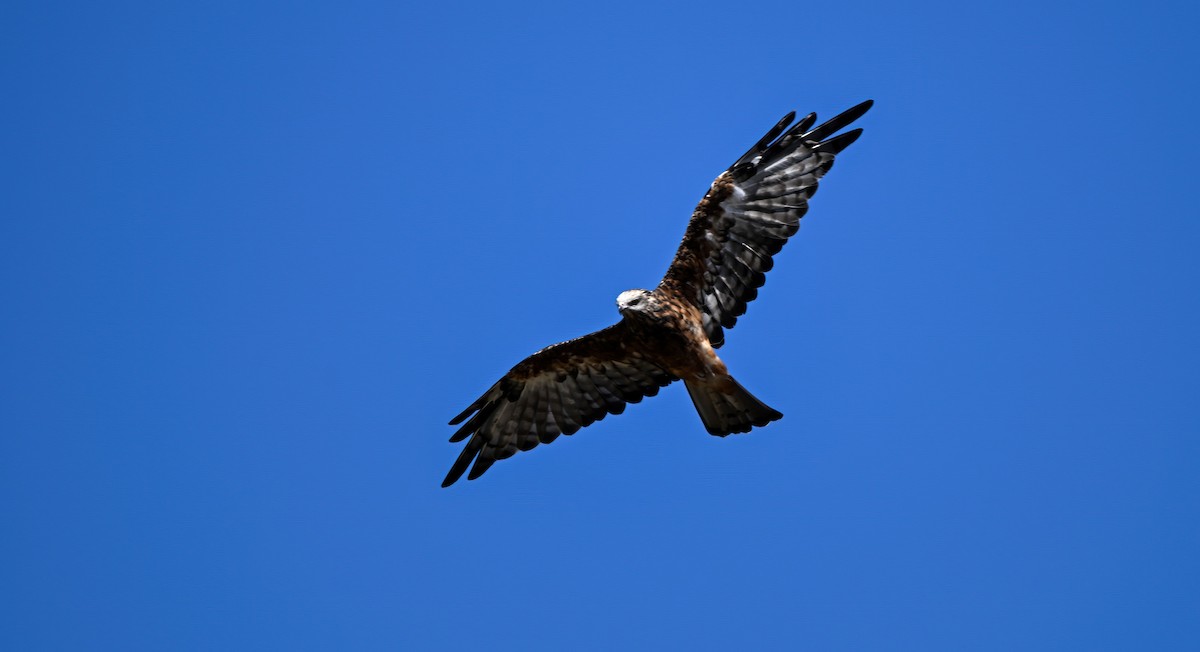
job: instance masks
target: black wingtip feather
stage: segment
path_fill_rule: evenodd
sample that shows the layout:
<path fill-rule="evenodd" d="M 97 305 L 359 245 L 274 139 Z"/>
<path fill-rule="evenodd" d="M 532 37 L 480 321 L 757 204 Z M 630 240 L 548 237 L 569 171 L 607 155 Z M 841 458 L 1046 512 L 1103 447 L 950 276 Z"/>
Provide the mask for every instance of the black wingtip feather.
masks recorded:
<path fill-rule="evenodd" d="M 453 443 L 461 441 L 474 433 L 493 412 L 495 412 L 498 406 L 495 402 L 491 402 L 482 406 L 477 413 L 473 416 L 450 437 L 449 441 Z"/>
<path fill-rule="evenodd" d="M 734 168 L 749 161 L 762 152 L 791 124 L 795 117 L 795 111 L 791 111 L 776 123 L 759 141 L 736 161 L 730 168 Z"/>
<path fill-rule="evenodd" d="M 496 458 L 480 455 L 482 456 L 477 457 L 467 477 L 469 481 L 477 479 L 485 473 L 496 460 Z"/>
<path fill-rule="evenodd" d="M 456 425 L 460 423 L 469 416 L 469 415 L 477 410 L 477 406 L 473 404 L 461 413 L 453 418 L 448 422 L 448 425 Z"/>
<path fill-rule="evenodd" d="M 493 390 L 489 389 L 462 412 L 449 421 L 449 425 L 456 425 L 460 423 L 474 412 L 484 407 L 488 396 Z"/>
<path fill-rule="evenodd" d="M 452 466 L 441 485 L 444 488 L 448 487 L 458 481 L 479 452 L 483 444 L 483 438 L 477 435 L 470 440 Z"/>
<path fill-rule="evenodd" d="M 817 114 L 814 111 L 806 116 L 789 131 L 802 133 L 811 128 L 817 118 Z"/>
<path fill-rule="evenodd" d="M 795 118 L 795 111 L 791 111 L 778 121 L 778 123 L 757 143 L 756 148 L 760 148 L 766 146 L 787 128 Z"/>
<path fill-rule="evenodd" d="M 474 432 L 480 423 L 481 421 L 480 416 L 478 414 L 461 427 L 450 437 L 449 442 L 456 443 L 465 439 Z"/>
<path fill-rule="evenodd" d="M 809 140 L 822 141 L 852 123 L 866 113 L 873 105 L 873 100 L 867 100 L 839 114 L 807 133 L 804 137 Z"/>
<path fill-rule="evenodd" d="M 839 153 L 855 141 L 861 136 L 863 129 L 857 128 L 822 142 L 813 147 L 813 151 L 835 154 Z"/>

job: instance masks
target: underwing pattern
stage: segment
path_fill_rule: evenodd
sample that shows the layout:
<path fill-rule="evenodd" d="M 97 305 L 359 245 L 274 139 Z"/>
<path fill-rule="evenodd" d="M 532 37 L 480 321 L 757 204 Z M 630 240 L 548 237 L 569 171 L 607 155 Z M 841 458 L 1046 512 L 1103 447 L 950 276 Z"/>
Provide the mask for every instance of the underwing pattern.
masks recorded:
<path fill-rule="evenodd" d="M 694 211 L 674 259 L 656 290 L 626 290 L 616 300 L 622 320 L 608 328 L 540 350 L 516 365 L 449 423 L 460 426 L 449 441 L 466 443 L 442 484 L 448 487 L 463 476 L 476 480 L 497 461 L 573 433 L 658 391 L 678 379 L 683 381 L 708 433 L 718 436 L 742 433 L 781 418 L 782 414 L 761 402 L 734 380 L 714 350 L 724 345 L 725 330 L 733 327 L 756 295 L 782 246 L 796 233 L 821 177 L 831 169 L 836 156 L 861 135 L 861 128 L 840 132 L 873 106 L 869 99 L 814 128 L 817 116 L 810 114 L 793 125 L 795 114 L 790 112 L 715 180 Z"/>

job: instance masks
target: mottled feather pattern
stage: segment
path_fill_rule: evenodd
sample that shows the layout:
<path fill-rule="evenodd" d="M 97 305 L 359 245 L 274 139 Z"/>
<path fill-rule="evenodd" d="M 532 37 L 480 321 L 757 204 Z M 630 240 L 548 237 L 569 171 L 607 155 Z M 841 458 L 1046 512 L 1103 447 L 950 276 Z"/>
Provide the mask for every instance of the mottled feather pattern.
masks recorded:
<path fill-rule="evenodd" d="M 792 124 L 796 114 L 790 112 L 715 181 L 695 209 L 674 260 L 656 291 L 627 290 L 617 298 L 623 321 L 589 335 L 548 347 L 524 359 L 449 423 L 460 426 L 449 441 L 467 441 L 441 486 L 449 486 L 466 474 L 472 481 L 487 471 L 494 462 L 573 433 L 648 396 L 655 396 L 660 388 L 682 378 L 708 432 L 718 436 L 746 432 L 783 417 L 736 382 L 712 350 L 724 343 L 724 329 L 733 327 L 773 266 L 773 257 L 795 233 L 822 176 L 831 168 L 835 156 L 859 136 L 861 129 L 838 133 L 871 108 L 869 100 L 814 128 L 816 117 L 813 113 Z"/>
<path fill-rule="evenodd" d="M 824 140 L 865 113 L 872 103 L 865 102 L 808 131 L 817 118 L 812 113 L 787 130 L 795 114 L 789 114 L 725 172 L 719 176 L 694 213 L 674 262 L 662 283 L 692 299 L 701 310 L 704 328 L 714 348 L 724 343 L 724 328 L 732 328 L 765 282 L 765 272 L 772 268 L 772 258 L 797 231 L 820 179 L 832 166 L 835 155 L 855 140 L 862 131 L 858 129 Z"/>
<path fill-rule="evenodd" d="M 452 443 L 471 437 L 443 483 L 445 487 L 458 480 L 470 466 L 469 479 L 477 478 L 495 461 L 555 440 L 560 435 L 570 435 L 610 414 L 621 414 L 628 403 L 636 403 L 677 379 L 655 364 L 627 351 L 625 345 L 629 336 L 626 325 L 622 322 L 598 332 L 546 348 L 521 362 L 450 423 L 454 425 L 467 421 L 451 438 Z"/>

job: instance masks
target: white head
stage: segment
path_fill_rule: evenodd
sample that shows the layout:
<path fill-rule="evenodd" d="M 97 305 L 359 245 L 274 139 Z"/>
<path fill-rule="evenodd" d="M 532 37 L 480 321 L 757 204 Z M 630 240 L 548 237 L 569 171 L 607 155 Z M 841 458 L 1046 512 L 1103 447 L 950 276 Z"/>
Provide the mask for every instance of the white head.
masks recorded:
<path fill-rule="evenodd" d="M 617 298 L 617 305 L 619 312 L 623 315 L 627 315 L 631 313 L 649 314 L 654 312 L 658 309 L 659 305 L 657 298 L 650 291 L 641 289 L 623 291 Z"/>

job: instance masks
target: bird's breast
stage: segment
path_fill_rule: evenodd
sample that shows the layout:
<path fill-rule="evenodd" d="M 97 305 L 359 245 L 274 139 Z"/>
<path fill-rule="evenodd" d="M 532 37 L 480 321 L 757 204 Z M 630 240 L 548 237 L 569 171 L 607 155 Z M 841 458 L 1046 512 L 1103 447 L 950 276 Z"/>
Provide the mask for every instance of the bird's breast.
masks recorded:
<path fill-rule="evenodd" d="M 654 319 L 642 321 L 631 333 L 645 356 L 679 378 L 704 378 L 727 373 L 725 366 L 716 355 L 701 325 L 698 310 L 693 316 L 685 310 L 665 309 L 656 314 Z"/>

